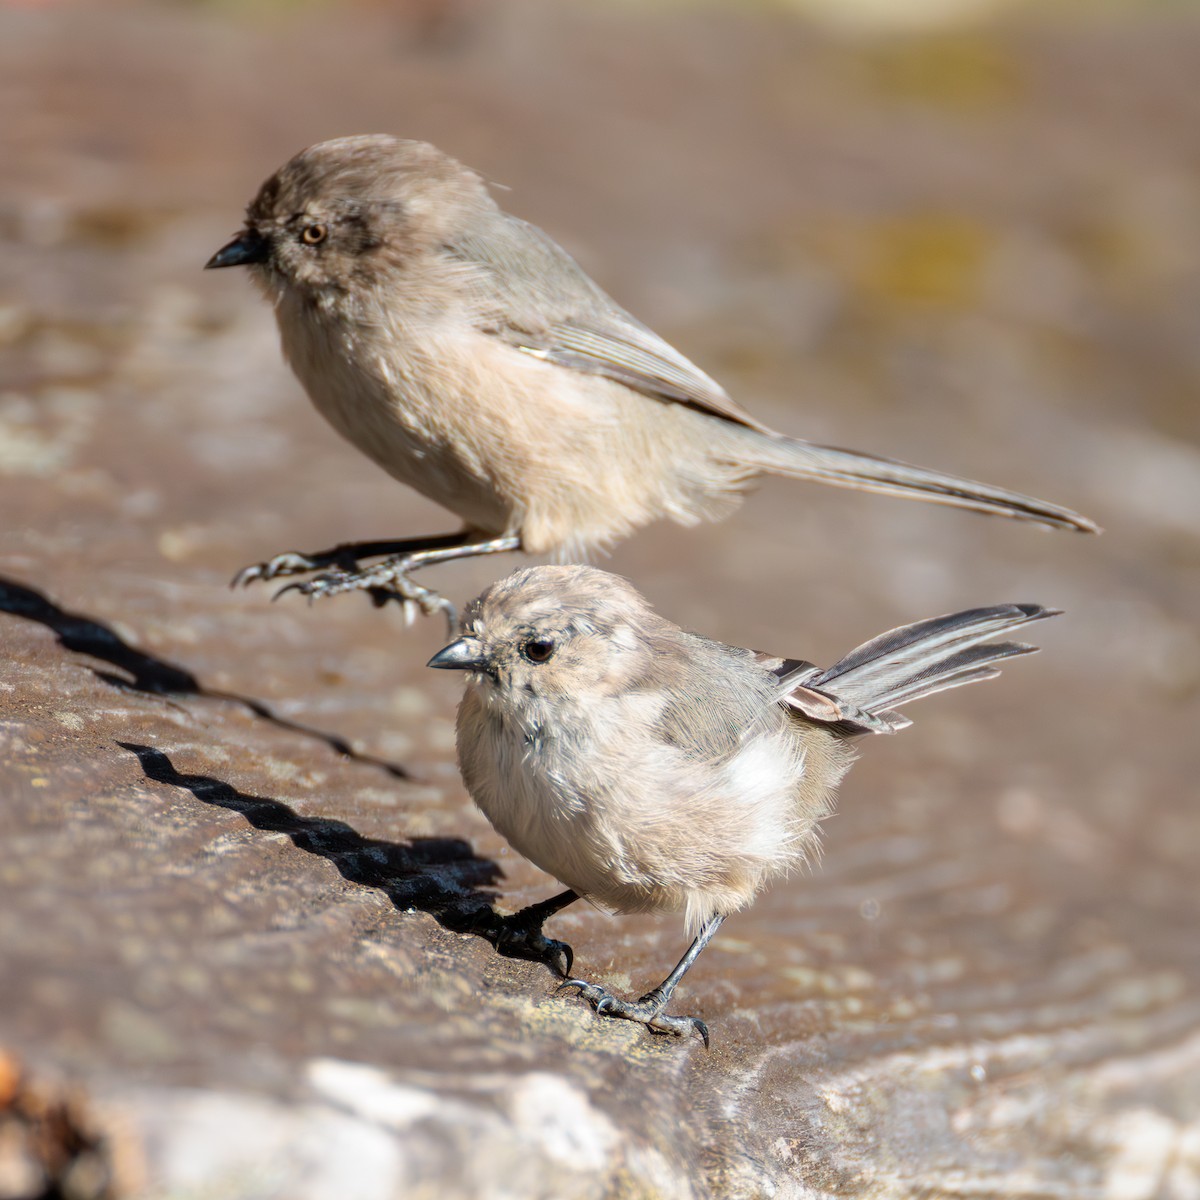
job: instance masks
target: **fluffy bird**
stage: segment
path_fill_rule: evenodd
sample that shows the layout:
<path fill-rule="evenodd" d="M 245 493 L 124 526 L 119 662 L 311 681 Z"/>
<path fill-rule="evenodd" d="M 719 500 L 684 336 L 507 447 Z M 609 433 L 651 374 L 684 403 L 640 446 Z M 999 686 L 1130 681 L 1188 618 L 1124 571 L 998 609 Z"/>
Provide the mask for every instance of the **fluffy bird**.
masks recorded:
<path fill-rule="evenodd" d="M 1066 508 L 1006 490 L 875 456 L 809 443 L 770 430 L 728 396 L 721 386 L 619 306 L 547 234 L 498 208 L 479 175 L 427 143 L 373 134 L 324 141 L 300 152 L 265 182 L 248 208 L 244 230 L 208 260 L 209 269 L 246 265 L 274 307 L 285 356 L 316 407 L 337 431 L 386 471 L 462 518 L 461 532 L 420 538 L 347 544 L 315 553 L 289 552 L 238 572 L 235 583 L 317 572 L 295 588 L 312 597 L 368 588 L 378 599 L 395 596 L 428 612 L 452 606 L 409 576 L 415 569 L 455 558 L 518 550 L 565 560 L 585 556 L 662 517 L 687 525 L 728 514 L 754 479 L 772 474 L 940 503 L 1061 528 L 1095 532 L 1095 523 Z"/>
<path fill-rule="evenodd" d="M 433 657 L 428 666 L 466 671 L 466 690 L 457 718 L 457 760 L 471 796 L 498 831 L 526 857 L 569 890 L 495 922 L 485 933 L 503 948 L 554 963 L 567 976 L 574 958 L 568 947 L 543 936 L 546 918 L 580 897 L 615 913 L 681 913 L 694 941 L 666 980 L 634 1002 L 581 979 L 568 980 L 602 1015 L 637 1021 L 660 1033 L 709 1035 L 703 1020 L 665 1012 L 675 987 L 728 915 L 749 905 L 764 884 L 810 859 L 837 786 L 854 758 L 853 741 L 860 735 L 893 733 L 911 723 L 896 708 L 939 691 L 994 677 L 1002 660 L 1035 651 L 1032 645 L 993 639 L 1057 612 L 1034 604 L 1008 604 L 950 614 L 891 630 L 860 646 L 825 671 L 803 660 L 777 658 L 692 634 L 660 616 L 626 580 L 587 566 L 546 566 L 520 569 L 487 589 L 467 610 L 463 634 Z"/>

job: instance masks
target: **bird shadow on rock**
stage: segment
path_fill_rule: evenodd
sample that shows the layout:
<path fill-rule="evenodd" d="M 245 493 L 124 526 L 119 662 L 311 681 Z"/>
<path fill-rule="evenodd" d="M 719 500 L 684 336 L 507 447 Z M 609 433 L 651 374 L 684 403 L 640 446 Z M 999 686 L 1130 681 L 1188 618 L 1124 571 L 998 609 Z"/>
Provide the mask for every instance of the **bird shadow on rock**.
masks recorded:
<path fill-rule="evenodd" d="M 444 928 L 485 938 L 503 955 L 545 962 L 545 958 L 505 945 L 494 931 L 503 929 L 504 918 L 490 905 L 495 893 L 485 890 L 501 876 L 496 862 L 475 855 L 469 843 L 459 838 L 419 838 L 403 844 L 367 838 L 337 819 L 304 817 L 276 799 L 245 794 L 215 777 L 179 774 L 162 751 L 132 743 L 117 743 L 137 756 L 148 780 L 189 790 L 203 802 L 239 812 L 255 827 L 287 835 L 299 849 L 329 859 L 348 881 L 382 890 L 400 911 L 415 909 L 431 914 Z M 412 778 L 404 767 L 359 752 L 338 736 L 279 716 L 262 702 L 236 694 L 205 688 L 189 670 L 134 648 L 109 627 L 85 615 L 62 609 L 39 591 L 9 578 L 0 577 L 0 611 L 41 623 L 54 632 L 63 648 L 105 662 L 124 674 L 89 667 L 96 676 L 111 687 L 165 698 L 194 696 L 236 704 L 278 728 L 319 740 L 348 759 L 381 768 L 398 779 Z"/>
<path fill-rule="evenodd" d="M 135 755 L 148 781 L 188 791 L 203 803 L 239 813 L 256 829 L 285 834 L 297 848 L 330 861 L 347 881 L 381 890 L 400 911 L 418 910 L 432 915 L 443 927 L 458 933 L 477 933 L 497 916 L 489 904 L 495 893 L 487 890 L 502 874 L 495 861 L 476 855 L 468 841 L 460 838 L 416 838 L 404 843 L 364 837 L 344 821 L 323 817 L 305 817 L 278 799 L 245 793 L 214 776 L 180 773 L 161 749 L 119 740 L 116 744 Z"/>
<path fill-rule="evenodd" d="M 89 667 L 98 678 L 115 689 L 165 697 L 192 696 L 235 704 L 278 728 L 323 742 L 337 753 L 357 762 L 374 766 L 401 780 L 412 778 L 403 766 L 355 750 L 346 740 L 336 735 L 280 716 L 264 703 L 249 697 L 204 687 L 192 673 L 181 667 L 148 654 L 128 644 L 113 629 L 86 615 L 64 610 L 35 589 L 11 579 L 0 576 L 0 611 L 41 623 L 54 632 L 63 648 L 103 661 L 127 674 L 121 675 L 94 667 Z"/>

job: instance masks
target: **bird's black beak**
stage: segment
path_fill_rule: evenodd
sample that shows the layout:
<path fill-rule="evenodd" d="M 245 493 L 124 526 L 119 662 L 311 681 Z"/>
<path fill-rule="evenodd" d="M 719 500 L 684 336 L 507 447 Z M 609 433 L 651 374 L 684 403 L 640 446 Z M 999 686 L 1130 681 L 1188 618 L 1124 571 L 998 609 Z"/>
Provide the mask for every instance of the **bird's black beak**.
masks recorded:
<path fill-rule="evenodd" d="M 253 229 L 247 229 L 215 253 L 205 265 L 205 269 L 212 269 L 243 265 L 260 264 L 267 261 L 270 251 L 270 245 L 267 239 Z"/>
<path fill-rule="evenodd" d="M 442 669 L 477 670 L 484 667 L 483 647 L 474 637 L 464 636 L 449 644 L 432 657 L 427 663 L 428 667 Z"/>

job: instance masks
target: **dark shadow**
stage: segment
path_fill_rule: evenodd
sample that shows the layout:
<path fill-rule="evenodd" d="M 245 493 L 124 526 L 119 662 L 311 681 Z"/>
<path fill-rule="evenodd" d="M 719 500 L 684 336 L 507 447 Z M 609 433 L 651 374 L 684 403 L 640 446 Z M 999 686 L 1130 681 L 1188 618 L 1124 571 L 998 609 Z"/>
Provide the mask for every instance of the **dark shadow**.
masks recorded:
<path fill-rule="evenodd" d="M 262 702 L 245 696 L 205 688 L 190 671 L 131 647 L 109 627 L 85 615 L 63 610 L 38 591 L 10 579 L 0 577 L 0 611 L 39 622 L 53 631 L 64 648 L 105 662 L 126 673 L 127 677 L 91 667 L 97 677 L 115 688 L 162 696 L 195 696 L 236 704 L 279 728 L 321 741 L 338 753 L 352 760 L 377 767 L 400 779 L 411 778 L 405 767 L 357 751 L 341 737 L 279 716 Z"/>
<path fill-rule="evenodd" d="M 405 844 L 363 837 L 343 820 L 304 817 L 279 800 L 240 792 L 229 784 L 210 776 L 179 773 L 163 751 L 135 743 L 117 742 L 137 757 L 147 780 L 188 791 L 203 803 L 238 812 L 257 829 L 286 834 L 297 848 L 330 861 L 348 882 L 380 889 L 401 912 L 416 909 L 431 915 L 445 928 L 462 933 L 476 933 L 497 917 L 490 905 L 495 893 L 487 890 L 501 875 L 496 862 L 475 855 L 469 843 L 460 838 L 419 838 Z"/>

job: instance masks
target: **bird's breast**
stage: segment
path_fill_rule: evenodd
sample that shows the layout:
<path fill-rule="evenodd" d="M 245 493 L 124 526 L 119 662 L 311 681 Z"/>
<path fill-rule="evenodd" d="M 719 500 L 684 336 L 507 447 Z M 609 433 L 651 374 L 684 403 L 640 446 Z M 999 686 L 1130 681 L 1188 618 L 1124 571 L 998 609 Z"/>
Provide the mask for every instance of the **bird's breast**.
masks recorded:
<path fill-rule="evenodd" d="M 498 489 L 472 434 L 471 404 L 464 387 L 463 348 L 442 328 L 391 319 L 374 323 L 347 320 L 335 312 L 324 312 L 284 301 L 277 310 L 285 357 L 318 411 L 347 440 L 394 477 L 459 515 L 469 526 L 496 533 L 510 531 L 514 506 Z"/>

